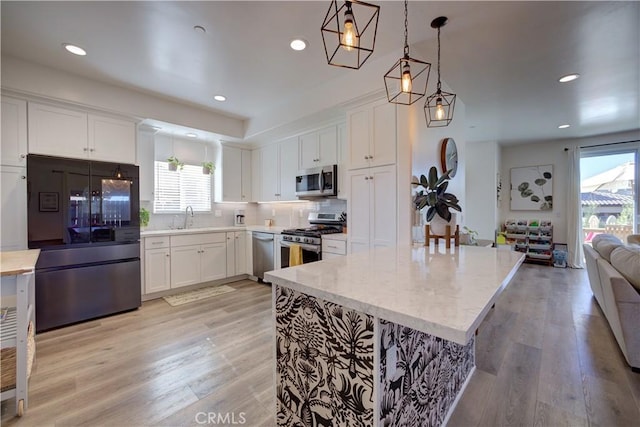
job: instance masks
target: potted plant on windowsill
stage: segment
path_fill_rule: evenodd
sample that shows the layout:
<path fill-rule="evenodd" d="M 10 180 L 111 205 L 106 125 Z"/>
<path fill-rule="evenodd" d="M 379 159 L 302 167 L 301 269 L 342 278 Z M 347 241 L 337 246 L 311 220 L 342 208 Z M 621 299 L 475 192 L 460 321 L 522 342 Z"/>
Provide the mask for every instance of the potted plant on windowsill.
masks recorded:
<path fill-rule="evenodd" d="M 428 177 L 422 174 L 419 180 L 412 182 L 412 185 L 421 187 L 425 190 L 420 190 L 414 195 L 413 202 L 415 209 L 419 211 L 428 206 L 429 207 L 426 214 L 426 221 L 429 222 L 431 230 L 434 235 L 445 235 L 446 225 L 450 225 L 454 230 L 456 223 L 456 215 L 449 210 L 451 209 L 461 212 L 458 199 L 455 195 L 446 192 L 450 179 L 448 171 L 439 177 L 435 165 L 429 169 Z"/>
<path fill-rule="evenodd" d="M 148 225 L 150 219 L 150 215 L 149 211 L 145 208 L 140 208 L 140 213 L 139 211 L 140 219 L 140 226 L 145 229 Z"/>
<path fill-rule="evenodd" d="M 175 156 L 171 156 L 167 159 L 168 165 L 168 169 L 171 171 L 177 171 L 179 167 L 181 171 L 184 167 L 184 163 L 179 161 Z"/>
<path fill-rule="evenodd" d="M 209 174 L 215 170 L 215 166 L 214 166 L 213 162 L 204 162 L 202 163 L 203 169 L 203 174 Z"/>

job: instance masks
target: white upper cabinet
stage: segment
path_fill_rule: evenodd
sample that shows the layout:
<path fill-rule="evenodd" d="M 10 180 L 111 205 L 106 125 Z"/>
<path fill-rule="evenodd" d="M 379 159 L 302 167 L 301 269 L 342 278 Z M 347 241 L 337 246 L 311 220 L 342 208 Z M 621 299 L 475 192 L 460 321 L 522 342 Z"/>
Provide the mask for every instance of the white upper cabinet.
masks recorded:
<path fill-rule="evenodd" d="M 136 160 L 136 138 L 135 123 L 131 121 L 101 116 L 54 106 L 29 102 L 28 106 L 29 152 L 33 153 L 74 158 L 85 158 L 97 160 L 134 164 Z"/>
<path fill-rule="evenodd" d="M 347 131 L 346 123 L 343 123 L 337 126 L 338 138 L 338 152 L 337 150 L 338 157 L 337 161 L 338 165 L 338 190 L 337 197 L 338 199 L 347 200 L 348 196 L 347 169 L 348 150 Z"/>
<path fill-rule="evenodd" d="M 336 164 L 338 163 L 337 147 L 338 143 L 337 126 L 332 126 L 327 128 L 305 134 L 299 137 L 299 148 L 300 152 L 299 161 L 300 169 L 305 169 Z"/>
<path fill-rule="evenodd" d="M 295 193 L 295 180 L 298 170 L 298 138 L 294 137 L 282 141 L 279 143 L 264 147 L 260 149 L 262 177 L 260 201 L 284 201 L 297 200 Z"/>
<path fill-rule="evenodd" d="M 347 130 L 349 145 L 349 158 L 348 169 L 355 169 L 393 164 L 396 162 L 396 105 L 383 100 L 351 111 L 347 113 Z"/>
<path fill-rule="evenodd" d="M 27 142 L 27 106 L 26 101 L 9 97 L 2 96 L 1 107 L 1 143 L 0 162 L 3 165 L 18 166 L 26 166 Z"/>
<path fill-rule="evenodd" d="M 252 200 L 251 183 L 251 151 L 234 147 L 222 145 L 222 164 L 220 173 L 217 174 L 218 178 L 215 197 L 217 202 L 248 202 Z"/>
<path fill-rule="evenodd" d="M 88 114 L 88 137 L 89 157 L 96 160 L 127 163 L 134 164 L 136 161 L 136 128 L 134 122 L 112 118 Z"/>
<path fill-rule="evenodd" d="M 4 251 L 21 250 L 27 249 L 27 190 L 26 167 L 4 166 L 0 166 L 0 195 L 2 210 L 0 217 L 0 250 Z"/>
<path fill-rule="evenodd" d="M 46 105 L 38 104 L 29 102 L 28 106 L 29 152 L 32 153 L 75 158 L 87 158 L 89 154 L 87 141 L 88 135 L 87 113 Z"/>

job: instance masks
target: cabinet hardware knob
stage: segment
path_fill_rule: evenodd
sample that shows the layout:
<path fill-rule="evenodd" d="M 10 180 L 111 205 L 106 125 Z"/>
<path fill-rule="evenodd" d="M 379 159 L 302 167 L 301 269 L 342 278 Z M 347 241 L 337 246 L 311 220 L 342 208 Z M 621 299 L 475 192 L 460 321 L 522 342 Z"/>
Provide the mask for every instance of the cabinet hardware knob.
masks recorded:
<path fill-rule="evenodd" d="M 167 252 L 166 257 L 170 257 L 170 253 L 169 255 Z"/>
<path fill-rule="evenodd" d="M 365 175 L 365 180 L 368 180 L 369 178 L 370 177 L 366 177 Z"/>
<path fill-rule="evenodd" d="M 375 178 L 372 176 L 370 176 L 369 179 L 372 180 Z"/>
<path fill-rule="evenodd" d="M 88 150 L 89 149 L 85 147 L 84 149 L 83 147 L 83 151 L 87 152 Z"/>
<path fill-rule="evenodd" d="M 91 152 L 94 152 L 95 150 L 96 149 L 92 148 L 88 150 Z"/>
<path fill-rule="evenodd" d="M 21 154 L 20 157 L 21 158 L 23 159 L 27 156 L 25 154 Z"/>
<path fill-rule="evenodd" d="M 364 158 L 366 161 L 368 158 L 368 156 L 365 155 Z"/>
<path fill-rule="evenodd" d="M 26 179 L 26 176 L 22 175 L 21 178 L 22 179 Z"/>

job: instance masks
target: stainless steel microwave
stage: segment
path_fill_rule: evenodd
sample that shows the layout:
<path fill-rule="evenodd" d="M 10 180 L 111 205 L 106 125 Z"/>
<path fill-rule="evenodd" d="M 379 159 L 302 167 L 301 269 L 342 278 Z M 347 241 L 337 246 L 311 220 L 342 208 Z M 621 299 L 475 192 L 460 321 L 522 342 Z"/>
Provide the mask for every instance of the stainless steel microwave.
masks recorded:
<path fill-rule="evenodd" d="M 309 169 L 299 171 L 296 176 L 296 196 L 300 198 L 337 197 L 337 165 L 327 166 Z"/>

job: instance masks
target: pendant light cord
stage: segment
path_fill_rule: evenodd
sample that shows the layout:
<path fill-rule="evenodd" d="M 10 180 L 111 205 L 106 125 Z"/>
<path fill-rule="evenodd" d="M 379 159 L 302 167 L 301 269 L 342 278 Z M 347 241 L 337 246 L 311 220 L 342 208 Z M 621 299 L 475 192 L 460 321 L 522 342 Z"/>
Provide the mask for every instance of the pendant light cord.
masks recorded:
<path fill-rule="evenodd" d="M 405 0 L 404 5 L 404 10 L 405 16 L 404 25 L 405 29 L 404 34 L 404 56 L 409 57 L 408 33 L 408 0 Z"/>
<path fill-rule="evenodd" d="M 437 57 L 438 63 L 437 67 L 438 77 L 437 90 L 439 94 L 441 91 L 440 71 L 440 29 L 441 27 L 439 25 L 438 30 L 437 36 L 438 42 L 438 48 Z"/>

